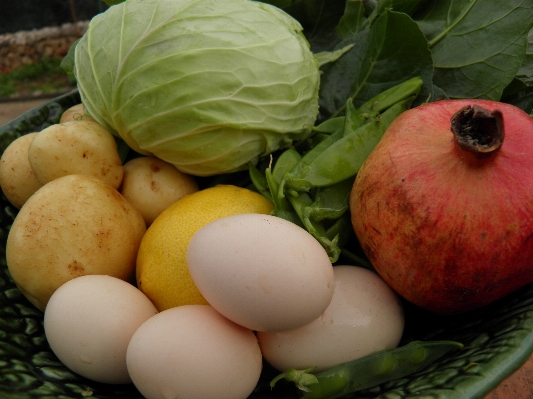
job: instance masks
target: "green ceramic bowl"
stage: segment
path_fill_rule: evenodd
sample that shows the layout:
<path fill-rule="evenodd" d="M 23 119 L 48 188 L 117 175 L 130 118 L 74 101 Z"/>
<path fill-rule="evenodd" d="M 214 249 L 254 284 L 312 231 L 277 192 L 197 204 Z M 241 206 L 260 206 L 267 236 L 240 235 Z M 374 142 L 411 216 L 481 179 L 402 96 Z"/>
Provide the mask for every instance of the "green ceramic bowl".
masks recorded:
<path fill-rule="evenodd" d="M 463 343 L 466 349 L 451 352 L 421 372 L 345 397 L 362 399 L 371 398 L 390 399 L 413 398 L 473 399 L 482 398 L 525 362 L 533 350 L 533 286 L 530 285 L 499 301 L 480 310 L 459 316 L 449 317 L 435 316 L 406 303 L 406 327 L 402 344 L 414 340 L 455 340 Z M 9 229 L 17 213 L 2 194 L 1 200 L 0 225 L 0 399 L 47 398 L 60 399 L 89 397 L 93 398 L 136 399 L 142 397 L 132 385 L 106 385 L 93 382 L 76 375 L 61 364 L 48 346 L 43 329 L 43 314 L 32 306 L 22 295 L 10 278 L 5 261 L 5 245 Z M 22 135 L 36 131 L 58 122 L 63 111 L 80 102 L 79 94 L 75 91 L 66 95 L 59 97 L 25 113 L 10 123 L 0 127 L 0 155 L 13 140 Z M 261 378 L 250 399 L 298 399 L 298 393 L 292 384 L 280 382 L 271 390 L 268 383 L 278 373 L 266 364 Z"/>

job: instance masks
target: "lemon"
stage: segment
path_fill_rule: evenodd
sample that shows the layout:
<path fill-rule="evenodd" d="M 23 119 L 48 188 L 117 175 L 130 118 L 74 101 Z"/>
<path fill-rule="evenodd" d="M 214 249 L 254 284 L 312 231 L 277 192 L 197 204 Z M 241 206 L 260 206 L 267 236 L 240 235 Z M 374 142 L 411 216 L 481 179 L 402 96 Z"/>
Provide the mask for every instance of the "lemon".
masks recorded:
<path fill-rule="evenodd" d="M 195 285 L 189 273 L 186 257 L 186 253 L 189 242 L 194 234 L 201 228 L 211 222 L 221 218 L 237 214 L 254 213 L 269 214 L 273 208 L 273 204 L 260 194 L 244 188 L 228 185 L 220 185 L 202 190 L 183 197 L 161 213 L 147 230 L 141 242 L 137 258 L 136 273 L 137 284 L 139 288 L 153 303 L 159 312 L 173 307 L 190 304 L 208 304 Z"/>

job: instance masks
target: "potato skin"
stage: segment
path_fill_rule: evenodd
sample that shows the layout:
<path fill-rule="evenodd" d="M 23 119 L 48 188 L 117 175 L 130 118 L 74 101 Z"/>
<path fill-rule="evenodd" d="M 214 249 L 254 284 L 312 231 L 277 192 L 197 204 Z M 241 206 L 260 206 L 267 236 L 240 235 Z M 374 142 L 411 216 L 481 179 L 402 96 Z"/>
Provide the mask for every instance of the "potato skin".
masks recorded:
<path fill-rule="evenodd" d="M 14 221 L 7 239 L 6 250 L 7 265 L 13 279 L 22 292 L 38 309 L 43 310 L 54 291 L 64 283 L 76 277 L 89 274 L 101 274 L 108 275 L 132 282 L 138 248 L 146 227 L 140 213 L 113 188 L 98 178 L 85 175 L 69 175 L 57 179 L 45 185 L 34 194 L 21 209 Z"/>
<path fill-rule="evenodd" d="M 30 196 L 34 194 L 42 185 L 37 179 L 31 167 L 28 157 L 28 151 L 31 143 L 38 133 L 31 133 L 20 137 L 13 141 L 6 149 L 2 155 L 0 162 L 0 185 L 3 192 L 10 203 L 17 208 L 20 209 Z"/>
<path fill-rule="evenodd" d="M 75 121 L 91 121 L 96 122 L 96 120 L 90 116 L 85 114 L 85 110 L 84 109 L 83 104 L 80 103 L 66 110 L 61 116 L 59 123 L 61 124 L 66 122 Z"/>
<path fill-rule="evenodd" d="M 124 172 L 122 164 L 113 135 L 106 129 L 98 123 L 89 121 L 72 121 L 61 124 L 52 125 L 41 131 L 31 144 L 28 151 L 30 164 L 39 182 L 45 184 L 59 177 L 71 174 L 84 174 L 96 176 L 117 189 L 121 184 Z"/>
<path fill-rule="evenodd" d="M 124 166 L 125 172 L 120 190 L 121 194 L 140 211 L 147 225 L 150 225 L 163 210 L 186 195 L 196 192 L 199 188 L 193 177 L 177 170 L 173 165 L 155 157 L 141 157 L 128 161 Z"/>

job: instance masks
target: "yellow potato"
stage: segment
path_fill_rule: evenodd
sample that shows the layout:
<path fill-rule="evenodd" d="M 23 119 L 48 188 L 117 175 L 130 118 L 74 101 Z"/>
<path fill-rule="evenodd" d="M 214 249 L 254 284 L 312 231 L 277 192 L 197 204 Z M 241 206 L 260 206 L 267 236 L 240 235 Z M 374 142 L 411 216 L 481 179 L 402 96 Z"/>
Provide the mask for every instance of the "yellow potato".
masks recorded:
<path fill-rule="evenodd" d="M 140 157 L 127 162 L 124 166 L 125 173 L 120 191 L 124 197 L 140 211 L 147 225 L 151 224 L 159 214 L 169 206 L 186 195 L 198 191 L 198 186 L 194 178 L 177 170 L 173 165 L 155 157 Z"/>
<path fill-rule="evenodd" d="M 83 104 L 78 104 L 66 110 L 62 115 L 60 119 L 59 123 L 63 123 L 71 121 L 91 121 L 96 122 L 96 120 L 90 116 L 85 114 L 85 110 L 84 109 Z"/>
<path fill-rule="evenodd" d="M 43 185 L 37 179 L 31 167 L 28 157 L 28 150 L 30 145 L 34 138 L 38 133 L 31 133 L 20 137 L 13 141 L 5 150 L 0 160 L 0 185 L 3 192 L 10 203 L 17 208 L 20 209 L 30 196 Z"/>
<path fill-rule="evenodd" d="M 8 236 L 6 247 L 6 258 L 9 271 L 14 281 L 28 300 L 40 310 L 44 310 L 49 299 L 56 289 L 66 282 L 76 277 L 91 274 L 109 275 L 128 281 L 133 281 L 137 253 L 140 242 L 146 230 L 146 226 L 140 213 L 115 189 L 98 178 L 86 175 L 69 175 L 54 180 L 40 188 L 23 206 L 15 219 Z"/>
<path fill-rule="evenodd" d="M 96 176 L 117 189 L 121 184 L 124 171 L 115 140 L 112 134 L 98 123 L 87 121 L 72 121 L 61 124 L 56 124 L 48 127 L 41 131 L 31 144 L 28 151 L 30 164 L 39 182 L 45 184 L 59 177 L 72 174 L 84 174 Z"/>

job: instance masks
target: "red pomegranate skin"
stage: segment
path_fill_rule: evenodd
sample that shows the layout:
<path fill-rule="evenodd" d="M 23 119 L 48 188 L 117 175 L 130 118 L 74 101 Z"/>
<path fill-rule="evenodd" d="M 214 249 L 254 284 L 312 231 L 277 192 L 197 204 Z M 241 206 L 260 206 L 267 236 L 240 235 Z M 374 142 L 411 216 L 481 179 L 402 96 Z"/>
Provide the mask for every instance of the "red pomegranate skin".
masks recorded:
<path fill-rule="evenodd" d="M 502 297 L 533 281 L 533 119 L 523 111 L 511 105 L 485 100 L 446 100 L 426 104 L 404 112 L 391 125 L 376 148 L 367 159 L 356 177 L 350 198 L 352 224 L 357 237 L 370 261 L 384 280 L 406 300 L 437 314 L 454 314 L 476 309 Z M 464 106 L 477 104 L 488 110 L 501 110 L 506 138 L 494 156 L 480 160 L 472 153 L 464 150 L 455 143 L 450 127 L 450 118 Z"/>

